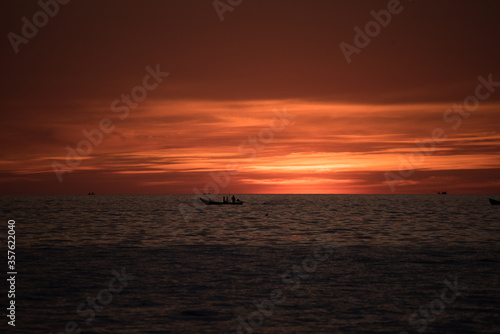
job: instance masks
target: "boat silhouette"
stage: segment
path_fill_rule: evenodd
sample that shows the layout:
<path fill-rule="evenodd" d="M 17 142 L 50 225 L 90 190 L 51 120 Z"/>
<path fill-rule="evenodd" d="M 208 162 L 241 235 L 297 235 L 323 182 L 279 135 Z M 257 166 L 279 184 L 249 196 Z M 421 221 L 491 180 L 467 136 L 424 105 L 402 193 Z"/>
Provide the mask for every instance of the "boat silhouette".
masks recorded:
<path fill-rule="evenodd" d="M 209 199 L 205 199 L 200 197 L 200 199 L 204 204 L 209 205 L 241 205 L 245 202 L 238 200 L 237 200 L 234 202 L 224 202 L 216 201 Z"/>

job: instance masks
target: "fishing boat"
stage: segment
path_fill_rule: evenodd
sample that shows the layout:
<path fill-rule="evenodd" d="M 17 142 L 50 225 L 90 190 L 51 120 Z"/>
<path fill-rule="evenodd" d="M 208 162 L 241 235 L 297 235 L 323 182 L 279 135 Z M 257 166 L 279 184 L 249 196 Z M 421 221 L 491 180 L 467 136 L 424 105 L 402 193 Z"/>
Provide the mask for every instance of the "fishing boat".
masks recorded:
<path fill-rule="evenodd" d="M 493 205 L 500 205 L 500 201 L 490 198 L 489 199 L 489 200 L 492 206 Z"/>
<path fill-rule="evenodd" d="M 200 197 L 200 199 L 204 204 L 209 205 L 240 205 L 244 203 L 243 201 L 238 200 L 234 202 L 224 202 L 214 201 L 210 199 L 205 199 Z"/>

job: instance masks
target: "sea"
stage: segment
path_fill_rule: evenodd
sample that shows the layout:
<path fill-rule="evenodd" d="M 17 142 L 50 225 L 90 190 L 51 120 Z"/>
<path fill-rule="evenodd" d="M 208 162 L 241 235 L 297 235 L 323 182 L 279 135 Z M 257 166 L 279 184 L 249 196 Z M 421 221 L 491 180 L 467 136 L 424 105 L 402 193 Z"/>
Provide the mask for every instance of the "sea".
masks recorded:
<path fill-rule="evenodd" d="M 244 205 L 201 206 L 192 195 L 102 195 L 19 195 L 0 196 L 2 219 L 0 238 L 3 251 L 0 333 L 148 333 L 358 333 L 500 333 L 500 206 L 489 205 L 489 195 L 237 195 Z"/>

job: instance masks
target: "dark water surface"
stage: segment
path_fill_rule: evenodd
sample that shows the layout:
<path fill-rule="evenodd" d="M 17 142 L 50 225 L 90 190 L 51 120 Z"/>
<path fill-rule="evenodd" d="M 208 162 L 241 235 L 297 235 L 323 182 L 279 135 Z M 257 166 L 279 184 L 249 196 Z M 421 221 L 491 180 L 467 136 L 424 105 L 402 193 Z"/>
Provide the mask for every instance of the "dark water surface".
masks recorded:
<path fill-rule="evenodd" d="M 7 269 L 7 219 L 16 220 L 16 328 L 8 326 L 4 311 L 0 330 L 15 333 L 176 333 L 443 333 L 500 333 L 500 208 L 489 204 L 487 195 L 241 195 L 244 206 L 208 206 L 184 220 L 178 205 L 192 203 L 189 195 L 86 195 L 81 196 L 0 196 L 3 224 L 0 229 L 5 265 Z M 3 283 L 0 300 L 3 311 L 8 306 L 7 285 Z"/>

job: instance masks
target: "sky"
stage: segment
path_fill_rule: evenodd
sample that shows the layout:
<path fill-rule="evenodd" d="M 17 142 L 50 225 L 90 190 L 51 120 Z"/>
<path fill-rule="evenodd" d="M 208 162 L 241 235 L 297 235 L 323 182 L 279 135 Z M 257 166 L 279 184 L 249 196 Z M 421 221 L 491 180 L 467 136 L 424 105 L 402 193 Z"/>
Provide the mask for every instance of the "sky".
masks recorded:
<path fill-rule="evenodd" d="M 397 1 L 257 0 L 107 0 L 45 0 L 39 1 L 9 0 L 1 2 L 1 43 L 0 136 L 0 194 L 84 194 L 90 191 L 102 194 L 288 193 L 293 194 L 430 194 L 438 192 L 499 194 L 500 184 L 500 89 L 499 2 L 408 0 Z"/>

